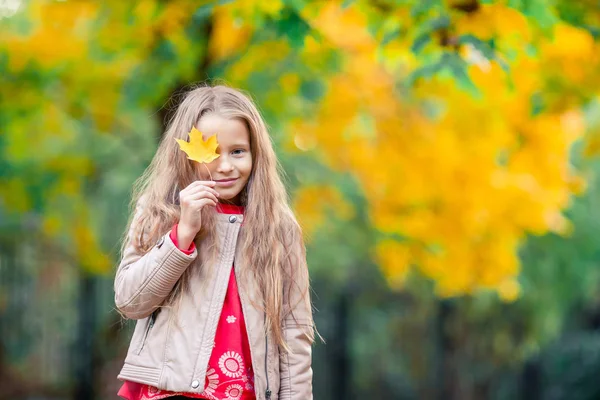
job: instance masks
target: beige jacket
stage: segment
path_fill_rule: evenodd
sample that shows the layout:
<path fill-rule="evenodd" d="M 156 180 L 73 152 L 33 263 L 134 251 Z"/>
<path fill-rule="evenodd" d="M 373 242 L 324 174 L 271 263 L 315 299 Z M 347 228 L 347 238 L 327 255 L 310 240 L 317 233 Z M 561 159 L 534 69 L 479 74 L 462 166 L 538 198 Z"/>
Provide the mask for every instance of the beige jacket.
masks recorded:
<path fill-rule="evenodd" d="M 126 248 L 115 277 L 115 304 L 126 317 L 138 320 L 123 367 L 118 378 L 150 385 L 170 391 L 201 393 L 205 388 L 205 376 L 234 258 L 236 277 L 245 268 L 238 243 L 243 215 L 217 214 L 217 231 L 220 245 L 217 260 L 212 266 L 199 267 L 204 248 L 200 242 L 193 254 L 187 255 L 176 248 L 168 233 L 161 237 L 153 248 L 143 255 L 136 251 L 130 242 Z M 265 334 L 265 313 L 251 305 L 259 302 L 259 292 L 253 279 L 238 280 L 239 292 L 247 329 L 255 378 L 256 399 L 312 400 L 311 341 L 306 333 L 312 325 L 312 313 L 309 300 L 297 302 L 301 293 L 290 293 L 295 306 L 293 316 L 287 318 L 283 325 L 283 333 L 292 352 L 288 354 L 275 343 L 270 334 Z M 194 266 L 189 293 L 183 293 L 178 310 L 174 307 L 160 307 L 186 269 Z M 298 250 L 302 246 L 292 246 L 293 262 L 301 262 L 305 266 L 305 254 Z"/>

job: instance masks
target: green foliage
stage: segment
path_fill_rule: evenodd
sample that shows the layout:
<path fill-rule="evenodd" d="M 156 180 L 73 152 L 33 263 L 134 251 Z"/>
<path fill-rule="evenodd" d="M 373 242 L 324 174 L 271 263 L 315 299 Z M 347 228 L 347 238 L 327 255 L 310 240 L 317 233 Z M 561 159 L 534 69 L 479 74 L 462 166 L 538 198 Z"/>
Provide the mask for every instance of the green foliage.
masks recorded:
<path fill-rule="evenodd" d="M 108 277 L 118 256 L 119 242 L 127 217 L 130 186 L 150 162 L 169 110 L 168 97 L 191 82 L 227 76 L 230 83 L 252 92 L 272 128 L 273 137 L 293 194 L 313 185 L 334 187 L 355 212 L 349 219 L 336 214 L 336 205 L 324 204 L 325 222 L 309 235 L 308 258 L 315 283 L 318 325 L 330 344 L 336 340 L 336 302 L 346 295 L 353 311 L 348 327 L 353 384 L 364 398 L 378 388 L 390 398 L 432 398 L 441 371 L 461 382 L 463 392 L 476 393 L 475 387 L 510 387 L 524 360 L 539 353 L 549 398 L 590 399 L 597 395 L 592 373 L 598 368 L 598 339 L 586 334 L 561 342 L 561 332 L 573 330 L 571 314 L 597 308 L 600 250 L 596 234 L 600 229 L 600 166 L 593 160 L 578 160 L 578 166 L 589 171 L 589 191 L 573 201 L 568 215 L 575 227 L 571 236 L 548 235 L 528 238 L 520 253 L 522 297 L 507 305 L 489 291 L 440 303 L 429 280 L 412 271 L 402 292 L 390 289 L 374 262 L 373 248 L 380 234 L 374 229 L 364 185 L 352 174 L 329 167 L 320 151 L 300 153 L 288 149 L 296 137 L 285 128 L 290 119 L 314 120 L 334 78 L 344 71 L 350 49 L 335 46 L 329 37 L 313 27 L 306 13 L 312 2 L 288 0 L 269 8 L 272 3 L 219 1 L 202 4 L 158 2 L 145 11 L 140 3 L 55 2 L 64 12 L 52 16 L 58 31 L 49 26 L 37 40 L 23 39 L 42 23 L 32 1 L 13 17 L 0 20 L 0 164 L 0 247 L 20 250 L 24 241 L 47 257 L 30 264 L 27 280 L 34 283 L 56 269 L 56 261 L 73 275 L 74 268 Z M 420 81 L 442 80 L 454 82 L 477 98 L 479 91 L 468 74 L 469 65 L 458 50 L 468 44 L 486 60 L 498 63 L 510 78 L 510 55 L 495 39 L 453 32 L 455 20 L 471 14 L 440 0 L 412 1 L 345 1 L 342 10 L 360 9 L 380 58 L 392 57 L 385 50 L 406 41 L 414 67 L 407 75 L 392 76 L 406 94 Z M 584 28 L 599 38 L 599 12 L 587 3 L 570 1 L 512 0 L 507 3 L 527 17 L 527 23 L 547 36 L 560 21 Z M 250 31 L 248 40 L 231 47 L 239 51 L 220 58 L 213 48 L 215 7 L 219 5 L 240 5 L 236 22 Z M 575 89 L 565 87 L 558 77 L 530 98 L 534 116 L 548 108 L 548 93 L 584 101 L 596 95 L 585 84 Z M 23 361 L 35 348 L 30 331 L 8 355 Z M 76 20 L 84 42 L 79 50 L 62 36 Z M 22 305 L 6 301 L 0 293 L 0 314 L 16 319 Z M 600 112 L 597 100 L 586 107 L 590 126 L 598 126 Z M 316 351 L 317 370 L 330 361 L 323 349 Z M 306 56 L 302 51 L 315 42 L 323 50 Z M 316 386 L 327 390 L 325 375 L 316 377 Z M 10 288 L 3 281 L 2 292 L 21 290 L 21 285 Z M 364 136 L 373 142 L 378 138 L 367 128 Z M 73 293 L 66 291 L 55 295 L 67 301 Z M 90 5 L 92 18 L 77 7 Z M 395 12 L 409 6 L 408 18 Z M 528 48 L 530 55 L 539 56 L 540 49 Z M 35 45 L 40 56 L 25 51 Z M 439 310 L 447 306 L 450 311 L 442 318 Z M 279 41 L 285 44 L 276 52 L 272 50 Z M 334 120 L 339 115 L 329 114 L 321 117 Z"/>

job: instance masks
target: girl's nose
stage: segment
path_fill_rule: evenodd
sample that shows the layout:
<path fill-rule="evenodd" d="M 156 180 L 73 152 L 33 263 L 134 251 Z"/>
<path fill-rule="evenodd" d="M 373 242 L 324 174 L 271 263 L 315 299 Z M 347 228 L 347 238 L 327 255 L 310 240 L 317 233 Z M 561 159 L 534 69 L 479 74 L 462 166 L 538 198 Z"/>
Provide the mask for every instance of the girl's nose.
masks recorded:
<path fill-rule="evenodd" d="M 217 171 L 222 173 L 223 172 L 227 172 L 232 170 L 233 169 L 233 165 L 228 158 L 222 155 L 216 160 L 219 161 L 217 168 Z"/>

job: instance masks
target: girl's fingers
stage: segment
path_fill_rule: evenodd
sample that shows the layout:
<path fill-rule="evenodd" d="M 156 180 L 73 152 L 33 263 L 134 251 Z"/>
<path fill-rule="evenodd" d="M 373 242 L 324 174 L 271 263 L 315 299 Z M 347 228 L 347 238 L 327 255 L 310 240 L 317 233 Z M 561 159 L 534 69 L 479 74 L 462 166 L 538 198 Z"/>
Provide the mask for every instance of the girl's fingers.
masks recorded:
<path fill-rule="evenodd" d="M 214 191 L 209 188 L 204 188 L 206 189 L 199 189 L 196 191 L 184 194 L 180 194 L 180 203 L 184 203 L 188 200 L 197 200 L 206 196 L 210 195 L 216 198 L 220 197 L 219 196 L 218 192 Z"/>
<path fill-rule="evenodd" d="M 215 198 L 214 200 L 210 198 L 203 198 L 203 199 L 195 201 L 194 204 L 200 208 L 201 208 L 207 205 L 217 206 L 217 201 Z"/>
<path fill-rule="evenodd" d="M 205 194 L 211 194 L 215 196 L 215 197 L 219 197 L 219 193 L 215 190 L 207 187 L 198 187 L 193 191 L 187 194 L 186 195 L 187 198 L 192 198 L 196 199 L 200 197 Z"/>
<path fill-rule="evenodd" d="M 202 186 L 213 187 L 217 184 L 216 183 L 215 181 L 195 181 L 188 185 L 187 189 L 188 188 L 193 188 L 200 185 Z"/>
<path fill-rule="evenodd" d="M 182 193 L 186 193 L 192 191 L 196 188 L 200 186 L 213 187 L 216 185 L 216 181 L 194 181 L 186 187 L 179 192 Z"/>
<path fill-rule="evenodd" d="M 186 196 L 185 200 L 188 201 L 192 202 L 207 198 L 213 199 L 216 203 L 218 200 L 217 196 L 213 193 L 207 190 L 206 191 L 202 191 Z"/>
<path fill-rule="evenodd" d="M 217 195 L 214 191 L 209 188 L 200 188 L 196 190 L 196 191 L 188 193 L 185 197 L 189 199 L 198 199 L 202 197 L 207 194 Z"/>
<path fill-rule="evenodd" d="M 216 182 L 214 181 L 196 181 L 193 183 L 198 183 L 206 186 L 210 186 L 212 187 L 216 185 Z"/>
<path fill-rule="evenodd" d="M 198 191 L 206 190 L 211 192 L 217 196 L 218 196 L 218 192 L 210 186 L 204 185 L 200 182 L 202 181 L 197 181 L 186 188 L 189 191 L 185 193 L 190 195 L 200 192 Z"/>

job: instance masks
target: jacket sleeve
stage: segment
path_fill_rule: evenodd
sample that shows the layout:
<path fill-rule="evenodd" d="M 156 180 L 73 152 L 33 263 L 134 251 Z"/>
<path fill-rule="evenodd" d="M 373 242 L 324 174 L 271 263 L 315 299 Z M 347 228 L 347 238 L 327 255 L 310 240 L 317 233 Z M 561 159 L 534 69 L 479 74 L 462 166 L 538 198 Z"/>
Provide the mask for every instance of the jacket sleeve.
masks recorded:
<path fill-rule="evenodd" d="M 310 287 L 304 247 L 299 236 L 298 243 L 291 244 L 288 269 L 292 282 L 284 287 L 284 310 L 290 310 L 283 322 L 283 334 L 290 351 L 280 348 L 280 384 L 279 399 L 284 400 L 309 400 L 313 398 L 312 381 L 313 372 L 311 367 L 312 359 L 312 344 L 314 340 L 314 332 L 311 302 L 309 294 Z"/>
<path fill-rule="evenodd" d="M 144 254 L 136 250 L 132 240 L 137 240 L 134 231 L 141 215 L 142 206 L 138 206 L 126 239 L 127 243 L 117 270 L 114 283 L 115 297 L 115 304 L 118 310 L 128 318 L 135 319 L 141 319 L 150 315 L 155 309 L 159 307 L 171 291 L 185 270 L 197 256 L 196 249 L 189 255 L 179 250 L 170 238 L 170 233 L 164 234 L 150 250 Z"/>

